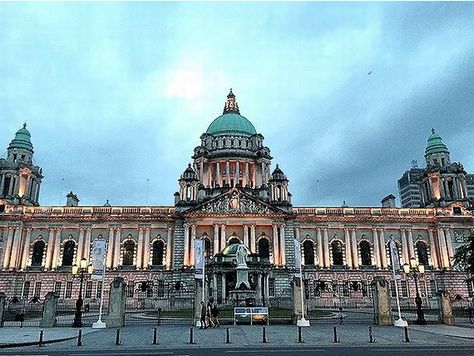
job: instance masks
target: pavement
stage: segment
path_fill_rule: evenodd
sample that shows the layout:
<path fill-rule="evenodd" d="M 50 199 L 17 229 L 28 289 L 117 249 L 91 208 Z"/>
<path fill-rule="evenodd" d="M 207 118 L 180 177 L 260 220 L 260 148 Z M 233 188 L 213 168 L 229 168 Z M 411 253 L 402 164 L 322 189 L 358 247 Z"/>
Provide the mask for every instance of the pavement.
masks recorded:
<path fill-rule="evenodd" d="M 77 346 L 79 330 L 69 327 L 43 329 L 43 340 L 47 342 L 56 341 L 45 346 L 41 350 L 70 352 L 72 349 L 96 353 L 100 350 L 110 352 L 155 347 L 161 350 L 188 349 L 225 349 L 231 350 L 251 348 L 286 347 L 308 348 L 315 347 L 370 347 L 374 349 L 382 349 L 386 347 L 422 348 L 431 347 L 445 347 L 449 345 L 471 349 L 474 345 L 474 328 L 443 325 L 410 325 L 408 329 L 410 342 L 405 341 L 404 329 L 392 326 L 371 326 L 372 335 L 375 342 L 369 343 L 368 325 L 353 324 L 335 325 L 314 323 L 309 327 L 302 328 L 302 343 L 298 339 L 298 327 L 291 325 L 275 325 L 265 326 L 266 343 L 263 342 L 263 326 L 238 325 L 223 326 L 219 328 L 203 330 L 193 327 L 193 344 L 190 344 L 190 327 L 181 325 L 157 327 L 157 346 L 153 345 L 154 326 L 126 326 L 120 329 L 120 344 L 116 345 L 117 329 L 100 329 L 82 328 L 82 346 Z M 38 350 L 38 345 L 19 347 L 30 342 L 38 342 L 41 328 L 32 327 L 28 328 L 0 328 L 0 354 L 10 351 L 19 350 L 23 353 Z M 338 342 L 334 344 L 334 326 L 336 330 Z M 229 333 L 229 343 L 226 342 L 226 328 Z"/>

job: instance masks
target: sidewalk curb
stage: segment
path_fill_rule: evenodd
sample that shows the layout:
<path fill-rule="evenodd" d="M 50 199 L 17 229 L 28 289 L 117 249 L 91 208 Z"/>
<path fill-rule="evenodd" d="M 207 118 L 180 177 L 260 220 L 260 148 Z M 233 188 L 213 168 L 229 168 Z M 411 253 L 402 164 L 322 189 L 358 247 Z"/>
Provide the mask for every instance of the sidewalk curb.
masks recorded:
<path fill-rule="evenodd" d="M 33 346 L 38 345 L 39 347 L 39 341 L 31 341 L 31 342 L 11 343 L 0 344 L 0 349 L 5 348 L 23 347 L 28 346 Z M 69 337 L 42 341 L 42 344 L 48 344 L 65 341 L 71 340 L 76 338 L 79 336 L 73 336 Z"/>

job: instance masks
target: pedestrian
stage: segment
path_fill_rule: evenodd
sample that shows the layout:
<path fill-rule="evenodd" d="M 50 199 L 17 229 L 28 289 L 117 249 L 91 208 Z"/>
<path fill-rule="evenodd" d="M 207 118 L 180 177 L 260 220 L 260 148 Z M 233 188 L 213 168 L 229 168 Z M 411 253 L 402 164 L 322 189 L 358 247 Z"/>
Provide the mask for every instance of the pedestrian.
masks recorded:
<path fill-rule="evenodd" d="M 206 312 L 207 317 L 208 321 L 208 326 L 211 327 L 211 325 L 214 329 L 215 325 L 212 318 L 212 305 L 210 301 L 209 301 L 207 305 Z"/>
<path fill-rule="evenodd" d="M 216 303 L 215 301 L 212 307 L 211 312 L 211 313 L 214 325 L 215 326 L 219 327 L 220 325 L 218 318 L 219 311 Z"/>
<path fill-rule="evenodd" d="M 207 328 L 206 321 L 206 313 L 207 309 L 205 304 L 204 301 L 201 301 L 201 305 L 200 322 L 200 329 L 205 329 Z"/>
<path fill-rule="evenodd" d="M 341 305 L 339 308 L 339 314 L 340 312 L 339 316 L 340 320 L 340 325 L 343 325 L 343 309 Z"/>

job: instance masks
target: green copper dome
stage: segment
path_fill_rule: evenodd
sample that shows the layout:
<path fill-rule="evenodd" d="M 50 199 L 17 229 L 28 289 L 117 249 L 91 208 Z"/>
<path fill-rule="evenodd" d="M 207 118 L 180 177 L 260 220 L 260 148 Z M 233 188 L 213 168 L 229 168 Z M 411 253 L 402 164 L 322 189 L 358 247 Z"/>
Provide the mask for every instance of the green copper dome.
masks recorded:
<path fill-rule="evenodd" d="M 239 107 L 235 99 L 235 95 L 233 93 L 231 88 L 227 98 L 227 100 L 224 107 L 223 114 L 217 118 L 211 123 L 206 132 L 209 134 L 228 134 L 237 133 L 249 135 L 252 135 L 257 133 L 252 123 L 246 118 L 240 115 Z"/>
<path fill-rule="evenodd" d="M 425 151 L 425 156 L 432 154 L 439 153 L 448 153 L 449 155 L 449 151 L 447 147 L 443 142 L 441 137 L 436 133 L 434 129 L 432 129 L 432 133 L 428 139 L 428 144 Z"/>
<path fill-rule="evenodd" d="M 251 254 L 251 252 L 244 244 L 240 243 L 234 243 L 224 248 L 224 249 L 221 253 L 226 256 L 232 255 L 236 255 L 238 249 L 240 245 L 244 246 L 244 247 L 247 251 L 248 254 Z"/>
<path fill-rule="evenodd" d="M 256 134 L 255 128 L 251 122 L 247 119 L 239 114 L 235 113 L 227 113 L 220 116 L 213 121 L 208 128 L 207 131 L 208 134 L 236 133 L 239 133 L 251 135 Z"/>
<path fill-rule="evenodd" d="M 30 151 L 33 152 L 33 146 L 31 142 L 31 137 L 30 133 L 26 128 L 26 122 L 21 129 L 16 132 L 15 137 L 11 142 L 9 146 L 9 149 L 17 148 L 21 149 L 25 149 Z"/>

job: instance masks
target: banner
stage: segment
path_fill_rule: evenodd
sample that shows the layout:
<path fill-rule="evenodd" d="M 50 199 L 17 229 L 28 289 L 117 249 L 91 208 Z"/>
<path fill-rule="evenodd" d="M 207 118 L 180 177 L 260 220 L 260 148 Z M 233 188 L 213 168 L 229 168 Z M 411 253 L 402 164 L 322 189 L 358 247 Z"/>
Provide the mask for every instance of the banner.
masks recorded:
<path fill-rule="evenodd" d="M 297 277 L 301 277 L 301 266 L 302 262 L 301 249 L 301 244 L 298 240 L 294 239 L 294 243 L 295 263 L 295 267 L 296 271 L 295 276 Z"/>
<path fill-rule="evenodd" d="M 203 253 L 204 251 L 203 247 L 204 243 L 204 240 L 195 239 L 194 242 L 194 250 L 195 278 L 198 279 L 202 279 L 203 277 L 204 257 Z"/>
<path fill-rule="evenodd" d="M 91 254 L 92 266 L 93 270 L 92 279 L 101 279 L 103 278 L 106 247 L 106 240 L 94 240 Z"/>
<path fill-rule="evenodd" d="M 401 269 L 399 257 L 398 253 L 398 249 L 396 243 L 393 239 L 391 239 L 389 245 L 390 253 L 392 264 L 392 268 L 394 276 L 394 279 L 401 279 Z"/>

